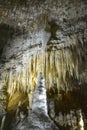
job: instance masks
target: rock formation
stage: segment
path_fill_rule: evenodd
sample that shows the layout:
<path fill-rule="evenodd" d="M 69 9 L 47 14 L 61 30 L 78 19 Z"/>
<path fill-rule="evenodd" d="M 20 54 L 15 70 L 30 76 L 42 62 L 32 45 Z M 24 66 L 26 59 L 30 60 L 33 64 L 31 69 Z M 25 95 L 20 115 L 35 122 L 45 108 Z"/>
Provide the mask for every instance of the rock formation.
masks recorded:
<path fill-rule="evenodd" d="M 33 110 L 37 111 L 38 103 L 44 104 L 43 105 L 43 109 L 46 113 L 43 122 L 41 118 L 42 126 L 40 127 L 42 130 L 43 123 L 52 121 L 59 129 L 64 130 L 86 130 L 87 128 L 87 91 L 87 43 L 87 1 L 85 0 L 48 0 L 12 0 L 14 1 L 8 0 L 0 0 L 0 124 L 1 130 L 21 129 L 25 129 L 25 124 L 24 126 L 20 125 L 26 122 L 26 127 L 28 122 L 28 115 L 30 120 L 32 120 Z M 37 100 L 40 95 L 35 91 L 38 89 L 37 85 L 38 79 L 38 75 L 42 72 L 43 77 L 45 81 L 46 92 L 43 99 L 46 98 L 46 102 L 42 103 L 42 100 L 38 101 Z M 37 113 L 33 122 L 35 122 L 38 115 Z M 34 97 L 34 105 L 32 103 Z M 38 121 L 40 121 L 40 117 L 38 117 Z M 48 107 L 46 110 L 44 107 Z M 48 129 L 52 130 L 50 129 L 51 125 Z M 32 122 L 29 123 L 32 124 Z"/>

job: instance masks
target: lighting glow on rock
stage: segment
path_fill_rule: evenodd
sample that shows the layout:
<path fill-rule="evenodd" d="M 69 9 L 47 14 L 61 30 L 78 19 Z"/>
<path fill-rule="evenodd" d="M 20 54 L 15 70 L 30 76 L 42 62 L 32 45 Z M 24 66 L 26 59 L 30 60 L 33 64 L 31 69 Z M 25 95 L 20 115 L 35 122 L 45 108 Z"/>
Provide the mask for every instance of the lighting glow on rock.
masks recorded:
<path fill-rule="evenodd" d="M 53 51 L 51 46 L 51 50 L 50 51 L 47 49 L 48 45 L 46 48 L 43 54 L 41 49 L 38 50 L 36 54 L 32 53 L 34 52 L 29 52 L 31 53 L 26 56 L 28 57 L 23 57 L 23 62 L 27 61 L 25 65 L 25 63 L 22 64 L 25 66 L 21 67 L 20 73 L 19 70 L 14 73 L 11 71 L 8 75 L 7 73 L 6 79 L 7 91 L 9 95 L 10 98 L 16 91 L 21 91 L 19 92 L 27 93 L 29 98 L 31 98 L 30 100 L 32 99 L 34 91 L 36 86 L 39 73 L 42 72 L 44 78 L 46 82 L 45 81 L 46 89 L 49 90 L 52 88 L 52 89 L 57 88 L 59 94 L 61 90 L 62 90 L 66 92 L 70 91 L 73 89 L 72 84 L 69 79 L 73 78 L 77 80 L 79 79 L 79 69 L 78 64 L 81 63 L 81 55 L 80 57 L 81 48 L 78 48 L 75 44 L 71 46 L 66 48 L 66 49 L 55 50 Z M 79 51 L 77 50 L 79 49 Z"/>
<path fill-rule="evenodd" d="M 79 123 L 80 127 L 80 130 L 84 130 L 84 124 L 83 117 L 81 112 L 80 110 L 79 116 L 80 114 L 80 119 Z"/>
<path fill-rule="evenodd" d="M 43 77 L 41 72 L 39 75 L 38 83 L 34 94 L 32 109 L 33 111 L 39 113 L 43 113 L 47 115 L 47 103 L 46 94 L 46 90 Z"/>

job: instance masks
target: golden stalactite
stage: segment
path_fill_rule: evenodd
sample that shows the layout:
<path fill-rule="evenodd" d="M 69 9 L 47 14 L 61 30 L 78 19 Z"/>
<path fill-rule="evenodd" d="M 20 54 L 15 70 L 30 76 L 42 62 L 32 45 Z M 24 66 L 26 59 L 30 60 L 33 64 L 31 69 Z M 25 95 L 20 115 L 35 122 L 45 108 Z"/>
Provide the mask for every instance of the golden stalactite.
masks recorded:
<path fill-rule="evenodd" d="M 43 62 L 44 66 L 44 76 L 46 80 L 46 68 L 47 70 L 46 65 L 46 52 L 44 55 L 44 62 L 43 60 L 44 64 Z"/>
<path fill-rule="evenodd" d="M 42 72 L 45 79 L 46 87 L 46 89 L 50 89 L 54 87 L 56 87 L 58 91 L 58 94 L 61 90 L 66 91 L 67 89 L 67 92 L 70 88 L 71 87 L 69 79 L 71 77 L 75 77 L 73 78 L 79 79 L 79 72 L 78 70 L 79 64 L 81 60 L 79 57 L 80 57 L 80 51 L 77 51 L 77 47 L 70 46 L 70 48 L 63 49 L 55 51 L 49 51 L 45 50 L 43 54 L 41 53 L 43 52 L 39 51 L 35 54 L 29 55 L 29 59 L 28 62 L 25 67 L 20 70 L 20 73 L 14 72 L 17 74 L 13 74 L 12 69 L 9 73 L 9 76 L 6 76 L 6 82 L 8 82 L 7 87 L 8 88 L 7 91 L 10 97 L 17 91 L 18 92 L 27 93 L 28 97 L 29 97 L 30 103 L 31 105 L 33 94 L 33 93 L 35 89 L 37 82 L 39 73 Z"/>

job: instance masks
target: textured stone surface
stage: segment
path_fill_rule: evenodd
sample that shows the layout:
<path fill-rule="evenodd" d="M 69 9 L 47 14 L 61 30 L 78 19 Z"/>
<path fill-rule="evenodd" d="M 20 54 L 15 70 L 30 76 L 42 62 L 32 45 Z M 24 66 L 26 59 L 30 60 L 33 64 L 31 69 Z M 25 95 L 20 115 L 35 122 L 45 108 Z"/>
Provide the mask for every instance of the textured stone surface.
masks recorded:
<path fill-rule="evenodd" d="M 43 79 L 44 81 L 42 74 L 43 73 L 40 73 L 38 83 L 34 94 L 31 111 L 29 110 L 31 109 L 28 109 L 29 115 L 28 113 L 28 117 L 27 119 L 25 115 L 21 110 L 21 112 L 17 109 L 16 116 L 17 117 L 13 119 L 15 119 L 13 122 L 11 127 L 9 126 L 6 127 L 5 125 L 5 129 L 3 126 L 4 129 L 17 130 L 46 130 L 44 129 L 49 130 L 58 130 L 57 126 L 54 123 L 50 118 L 47 112 L 47 106 L 46 91 L 45 85 Z M 2 123 L 1 128 L 1 130 L 3 125 L 4 127 L 3 123 L 4 125 L 4 120 L 2 120 Z M 20 112 L 20 114 L 18 116 L 18 112 Z"/>
<path fill-rule="evenodd" d="M 34 113 L 31 113 L 28 119 L 29 120 L 24 120 L 20 122 L 19 123 L 17 126 L 16 124 L 12 130 L 45 130 L 43 129 L 50 130 L 58 130 L 58 128 L 56 126 L 49 117 L 45 115 L 40 113 L 39 114 L 32 112 Z"/>
<path fill-rule="evenodd" d="M 40 70 L 41 66 L 37 64 L 38 68 L 36 67 L 37 73 L 33 73 L 31 70 L 32 60 L 32 55 L 38 57 L 35 59 L 39 59 L 37 63 L 41 63 L 40 57 L 42 53 L 43 53 L 45 49 L 47 53 L 45 53 L 46 57 L 46 66 L 43 68 L 50 68 L 50 70 L 44 69 L 46 76 L 46 81 L 47 85 L 46 86 L 47 90 L 48 106 L 50 105 L 49 112 L 52 106 L 52 110 L 50 114 L 51 118 L 55 120 L 55 115 L 60 112 L 60 109 L 57 105 L 64 106 L 66 111 L 62 110 L 65 114 L 67 109 L 69 115 L 69 109 L 77 111 L 77 109 L 81 109 L 83 111 L 83 115 L 85 115 L 83 119 L 85 123 L 85 130 L 87 126 L 87 118 L 87 104 L 86 100 L 87 96 L 87 57 L 87 0 L 79 0 L 75 1 L 67 0 L 39 0 L 32 1 L 30 0 L 21 1 L 17 1 L 5 0 L 4 2 L 1 0 L 0 3 L 0 111 L 1 115 L 0 120 L 2 119 L 2 115 L 7 111 L 7 107 L 8 99 L 11 99 L 12 96 L 14 96 L 14 92 L 17 91 L 24 92 L 29 97 L 30 103 L 32 99 L 32 93 L 34 92 L 37 80 L 37 76 Z M 55 96 L 56 98 L 57 106 L 58 110 L 53 109 L 55 106 Z M 70 93 L 71 97 L 67 94 L 67 97 L 65 99 L 65 93 L 72 92 Z M 75 95 L 74 94 L 75 99 L 72 98 L 73 92 L 75 90 L 76 90 Z M 56 67 L 54 57 L 57 56 Z M 54 55 L 53 50 L 57 51 L 58 53 Z M 50 103 L 54 101 L 53 105 Z M 40 52 L 38 56 L 37 52 Z M 50 59 L 47 60 L 48 56 Z M 69 116 L 66 115 L 67 119 Z M 53 52 L 49 54 L 50 51 Z M 52 70 L 52 65 L 54 67 Z M 64 104 L 69 104 L 67 106 Z M 58 124 L 59 125 L 62 123 Z"/>

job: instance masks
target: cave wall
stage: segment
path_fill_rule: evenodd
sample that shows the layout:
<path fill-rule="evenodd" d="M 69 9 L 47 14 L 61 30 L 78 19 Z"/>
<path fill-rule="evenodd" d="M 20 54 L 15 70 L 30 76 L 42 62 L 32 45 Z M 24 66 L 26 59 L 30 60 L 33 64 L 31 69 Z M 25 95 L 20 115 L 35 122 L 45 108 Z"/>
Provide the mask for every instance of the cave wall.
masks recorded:
<path fill-rule="evenodd" d="M 8 105 L 6 104 L 11 104 L 10 101 L 14 100 L 14 95 L 19 94 L 20 98 L 21 96 L 20 92 L 26 95 L 24 95 L 29 101 L 30 107 L 32 103 L 33 94 L 37 83 L 38 74 L 42 71 L 46 81 L 46 85 L 48 101 L 49 114 L 53 117 L 53 121 L 56 116 L 52 115 L 52 111 L 50 111 L 50 106 L 56 109 L 54 113 L 58 116 L 57 113 L 62 111 L 66 113 L 66 112 L 70 113 L 70 110 L 74 109 L 74 113 L 80 109 L 86 114 L 85 102 L 81 101 L 86 99 L 87 95 L 86 91 L 87 91 L 87 59 L 86 57 L 87 55 L 87 0 L 79 0 L 75 1 L 65 0 L 60 1 L 60 0 L 49 0 L 42 1 L 44 0 L 38 1 L 39 0 L 32 1 L 26 0 L 25 2 L 21 1 L 18 2 L 16 1 L 11 2 L 10 0 L 5 0 L 5 2 L 1 1 L 0 4 L 0 37 L 1 35 L 0 42 L 0 99 L 2 102 L 0 105 L 0 113 L 5 113 Z M 50 105 L 53 100 L 54 105 Z M 33 65 L 33 70 L 31 69 Z M 70 107 L 67 105 L 70 104 Z M 18 101 L 17 104 L 18 106 Z M 58 123 L 58 118 L 57 121 Z"/>

